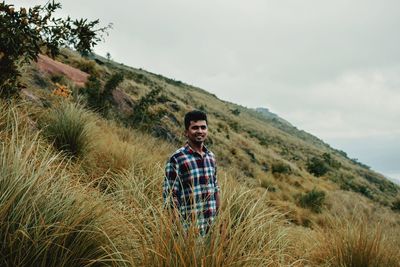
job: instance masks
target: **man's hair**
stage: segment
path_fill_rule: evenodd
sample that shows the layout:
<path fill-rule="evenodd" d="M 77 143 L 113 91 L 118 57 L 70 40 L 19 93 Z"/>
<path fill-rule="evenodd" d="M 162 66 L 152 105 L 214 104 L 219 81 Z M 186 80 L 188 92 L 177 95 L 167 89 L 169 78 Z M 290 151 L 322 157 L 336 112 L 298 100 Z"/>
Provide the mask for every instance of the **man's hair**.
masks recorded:
<path fill-rule="evenodd" d="M 192 121 L 196 121 L 205 120 L 208 125 L 207 117 L 206 113 L 202 112 L 204 111 L 197 110 L 193 110 L 185 114 L 184 120 L 185 128 L 187 131 L 189 128 L 191 120 Z"/>

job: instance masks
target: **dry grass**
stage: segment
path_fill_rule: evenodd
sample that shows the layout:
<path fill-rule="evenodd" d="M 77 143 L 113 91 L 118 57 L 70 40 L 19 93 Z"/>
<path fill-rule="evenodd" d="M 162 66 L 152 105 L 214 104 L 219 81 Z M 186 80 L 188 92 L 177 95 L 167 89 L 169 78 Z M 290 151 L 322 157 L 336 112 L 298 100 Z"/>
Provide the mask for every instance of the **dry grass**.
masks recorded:
<path fill-rule="evenodd" d="M 311 259 L 316 265 L 333 266 L 349 266 L 353 267 L 370 266 L 400 266 L 400 254 L 398 250 L 399 240 L 393 238 L 392 233 L 399 230 L 399 227 L 393 228 L 388 224 L 383 222 L 379 223 L 372 223 L 370 219 L 356 213 L 354 217 L 346 219 L 344 218 L 329 216 L 328 221 L 328 225 L 323 228 L 318 228 L 316 234 L 316 246 L 312 253 Z"/>
<path fill-rule="evenodd" d="M 253 183 L 276 187 L 276 192 L 270 192 L 262 188 L 253 188 L 237 181 L 244 174 L 234 167 L 226 172 L 219 167 L 219 180 L 222 190 L 222 207 L 219 217 L 208 234 L 201 239 L 195 229 L 183 230 L 180 224 L 172 221 L 169 214 L 162 207 L 162 183 L 165 161 L 174 149 L 171 145 L 142 133 L 123 128 L 111 122 L 107 122 L 83 111 L 84 115 L 97 122 L 87 132 L 94 137 L 91 150 L 85 150 L 79 160 L 69 162 L 61 155 L 55 153 L 50 145 L 41 139 L 35 128 L 27 129 L 28 121 L 20 116 L 16 110 L 0 102 L 0 135 L 1 139 L 0 162 L 0 238 L 5 241 L 0 244 L 0 265 L 75 266 L 95 265 L 120 266 L 357 266 L 398 266 L 399 254 L 395 249 L 400 246 L 399 226 L 392 219 L 388 225 L 375 220 L 368 220 L 369 225 L 360 220 L 344 219 L 343 215 L 354 213 L 355 217 L 367 214 L 371 216 L 377 212 L 368 206 L 369 211 L 341 211 L 338 206 L 345 207 L 327 194 L 327 209 L 318 215 L 294 205 L 293 200 L 299 190 L 313 185 L 308 178 L 297 187 L 293 181 L 294 177 L 286 176 L 278 179 L 270 173 L 263 176 L 258 171 Z M 339 213 L 334 220 L 326 214 L 329 209 Z M 362 197 L 347 200 L 362 202 Z M 294 226 L 291 222 L 309 227 Z M 295 187 L 286 186 L 291 181 Z M 242 153 L 240 158 L 249 156 Z"/>
<path fill-rule="evenodd" d="M 114 184 L 113 181 L 116 174 L 128 170 L 147 171 L 152 172 L 155 168 L 153 166 L 160 162 L 163 164 L 171 150 L 171 146 L 147 135 L 137 131 L 125 129 L 111 122 L 102 121 L 98 120 L 95 126 L 92 127 L 90 135 L 95 137 L 92 142 L 94 149 L 85 155 L 81 163 L 81 165 L 87 175 L 86 182 L 92 182 L 96 180 L 100 180 L 104 183 Z M 158 176 L 162 177 L 162 170 L 158 172 Z"/>
<path fill-rule="evenodd" d="M 147 266 L 294 266 L 301 265 L 302 261 L 298 259 L 291 252 L 293 245 L 286 236 L 287 228 L 281 214 L 269 207 L 265 195 L 257 197 L 255 193 L 226 178 L 221 180 L 223 191 L 223 207 L 216 223 L 205 237 L 201 238 L 193 227 L 185 231 L 180 224 L 173 221 L 168 213 L 162 207 L 160 180 L 157 169 L 153 174 L 158 176 L 136 176 L 130 172 L 122 174 L 118 177 L 119 190 L 115 190 L 113 198 L 122 202 L 125 209 L 127 220 L 131 226 L 136 231 L 134 240 L 138 242 L 133 259 L 134 265 Z"/>
<path fill-rule="evenodd" d="M 2 138 L 0 145 L 0 240 L 0 265 L 5 266 L 77 266 L 102 265 L 106 264 L 115 265 L 124 264 L 123 256 L 114 245 L 112 239 L 117 239 L 117 233 L 114 226 L 107 227 L 112 218 L 106 208 L 102 207 L 101 198 L 94 198 L 82 187 L 72 185 L 69 181 L 69 174 L 64 167 L 67 163 L 59 154 L 55 154 L 51 147 L 41 142 L 39 136 L 30 134 L 18 122 L 18 115 L 15 110 L 2 108 L 1 115 L 8 114 L 7 127 L 1 132 Z"/>

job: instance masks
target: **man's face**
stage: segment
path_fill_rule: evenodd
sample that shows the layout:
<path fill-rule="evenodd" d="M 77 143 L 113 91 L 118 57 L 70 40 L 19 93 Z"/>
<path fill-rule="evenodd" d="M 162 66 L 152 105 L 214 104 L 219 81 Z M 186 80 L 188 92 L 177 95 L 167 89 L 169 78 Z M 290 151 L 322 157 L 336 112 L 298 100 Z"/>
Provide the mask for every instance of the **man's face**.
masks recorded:
<path fill-rule="evenodd" d="M 191 121 L 189 127 L 185 132 L 185 134 L 189 141 L 190 141 L 195 144 L 200 144 L 204 142 L 207 137 L 208 131 L 208 129 L 207 124 L 205 120 L 200 120 L 198 121 Z"/>

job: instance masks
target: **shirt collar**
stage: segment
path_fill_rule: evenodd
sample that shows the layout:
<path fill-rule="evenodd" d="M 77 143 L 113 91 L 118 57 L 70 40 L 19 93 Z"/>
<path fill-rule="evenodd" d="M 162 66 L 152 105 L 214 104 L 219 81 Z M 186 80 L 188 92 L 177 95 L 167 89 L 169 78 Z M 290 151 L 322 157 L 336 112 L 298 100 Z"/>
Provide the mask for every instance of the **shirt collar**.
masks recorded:
<path fill-rule="evenodd" d="M 185 150 L 191 154 L 198 154 L 189 144 L 187 141 L 185 145 Z M 203 146 L 203 151 L 205 154 L 209 154 L 209 152 L 208 148 L 204 145 Z"/>

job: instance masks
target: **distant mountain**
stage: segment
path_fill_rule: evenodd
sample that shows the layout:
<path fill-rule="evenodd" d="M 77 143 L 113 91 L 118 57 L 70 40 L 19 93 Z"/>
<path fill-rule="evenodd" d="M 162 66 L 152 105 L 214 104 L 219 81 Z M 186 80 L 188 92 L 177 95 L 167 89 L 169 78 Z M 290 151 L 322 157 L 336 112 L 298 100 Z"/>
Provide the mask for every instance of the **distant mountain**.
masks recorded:
<path fill-rule="evenodd" d="M 256 108 L 255 107 L 255 112 L 256 111 L 260 113 L 268 119 L 275 119 L 281 122 L 281 123 L 285 123 L 289 126 L 291 126 L 293 127 L 289 122 L 279 117 L 277 114 L 270 112 L 268 108 L 260 107 Z"/>

